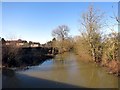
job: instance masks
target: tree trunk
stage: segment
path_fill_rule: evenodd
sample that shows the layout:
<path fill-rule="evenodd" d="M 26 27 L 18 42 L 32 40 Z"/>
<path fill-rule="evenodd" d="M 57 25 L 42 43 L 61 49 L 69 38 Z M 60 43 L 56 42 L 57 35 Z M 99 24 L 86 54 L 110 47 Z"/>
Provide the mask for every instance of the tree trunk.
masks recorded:
<path fill-rule="evenodd" d="M 94 62 L 96 62 L 96 55 L 95 48 L 92 48 L 92 57 Z"/>

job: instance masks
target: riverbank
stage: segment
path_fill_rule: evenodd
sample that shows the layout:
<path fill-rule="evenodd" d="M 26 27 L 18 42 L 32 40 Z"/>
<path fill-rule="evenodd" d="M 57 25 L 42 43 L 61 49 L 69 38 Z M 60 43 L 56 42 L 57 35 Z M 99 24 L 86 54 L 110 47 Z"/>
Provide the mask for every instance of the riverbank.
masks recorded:
<path fill-rule="evenodd" d="M 120 62 L 118 61 L 109 61 L 108 63 L 108 60 L 105 64 L 105 62 L 100 65 L 107 68 L 106 69 L 107 73 L 112 74 L 116 76 L 120 77 Z"/>
<path fill-rule="evenodd" d="M 56 55 L 52 53 L 52 48 L 44 48 L 40 47 L 36 48 L 24 47 L 25 48 L 20 48 L 17 53 L 16 55 L 15 52 L 10 52 L 9 50 L 9 54 L 6 50 L 6 52 L 4 52 L 2 60 L 2 66 L 4 67 L 13 68 L 17 67 L 20 68 L 18 67 L 22 68 L 28 66 L 32 66 L 40 64 L 46 60 L 46 59 L 50 59 L 54 57 Z"/>
<path fill-rule="evenodd" d="M 14 70 L 13 70 L 9 68 L 4 68 L 6 67 L 2 68 L 2 75 L 10 77 L 14 76 L 15 74 Z"/>
<path fill-rule="evenodd" d="M 10 66 L 7 67 L 3 65 L 1 69 L 5 71 L 9 70 L 7 69 L 16 71 L 21 70 L 26 70 L 30 68 L 32 66 L 40 65 L 41 64 L 45 61 L 54 57 L 54 55 L 51 55 L 50 54 L 46 55 L 32 56 L 30 59 L 29 56 L 27 61 L 24 60 L 26 59 L 21 60 L 25 63 L 19 63 L 19 65 L 15 66 L 17 65 L 13 66 L 11 66 L 9 67 Z M 28 58 L 26 57 L 24 56 L 24 58 Z M 32 59 L 31 60 L 31 58 L 32 58 Z M 29 61 L 28 62 L 28 60 L 29 60 Z"/>
<path fill-rule="evenodd" d="M 99 67 L 104 67 L 104 68 L 106 72 L 106 73 L 110 74 L 114 74 L 112 75 L 120 77 L 120 62 L 118 61 L 113 60 L 109 61 L 108 60 L 104 60 L 100 63 L 99 61 L 99 63 L 95 63 L 93 60 L 92 62 L 92 59 L 86 55 L 82 55 L 84 56 L 77 54 L 76 54 L 79 59 L 83 62 L 90 63 L 94 63 L 97 65 L 101 66 Z"/>

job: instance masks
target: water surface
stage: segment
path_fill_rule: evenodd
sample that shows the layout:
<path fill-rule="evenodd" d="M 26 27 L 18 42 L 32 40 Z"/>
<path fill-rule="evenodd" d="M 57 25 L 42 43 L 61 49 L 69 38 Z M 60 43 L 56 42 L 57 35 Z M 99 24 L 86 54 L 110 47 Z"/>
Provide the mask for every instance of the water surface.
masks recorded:
<path fill-rule="evenodd" d="M 33 66 L 29 68 L 31 69 L 21 71 L 17 71 L 15 75 L 12 77 L 8 77 L 10 78 L 3 77 L 5 82 L 6 79 L 7 81 L 7 83 L 2 86 L 6 87 L 10 87 L 9 84 L 11 81 L 15 83 L 16 85 L 16 87 L 29 87 L 33 88 L 38 87 L 36 88 L 43 87 L 69 87 L 77 87 L 94 88 L 118 88 L 118 77 L 111 75 L 107 74 L 105 70 L 106 69 L 100 68 L 102 67 L 97 66 L 93 63 L 87 63 L 80 60 L 75 54 L 71 53 L 64 53 L 66 54 L 58 55 L 53 59 L 46 60 L 46 61 L 41 64 L 37 66 Z M 15 87 L 13 83 L 12 87 Z"/>

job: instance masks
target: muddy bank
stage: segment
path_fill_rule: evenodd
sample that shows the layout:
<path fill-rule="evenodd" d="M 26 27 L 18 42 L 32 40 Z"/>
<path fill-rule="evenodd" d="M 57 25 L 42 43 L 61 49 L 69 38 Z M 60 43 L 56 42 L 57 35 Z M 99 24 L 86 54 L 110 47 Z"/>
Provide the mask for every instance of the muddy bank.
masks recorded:
<path fill-rule="evenodd" d="M 106 71 L 110 74 L 113 74 L 117 76 L 120 76 L 120 62 L 118 61 L 111 60 L 113 61 L 108 61 L 101 64 L 103 67 L 106 67 Z"/>

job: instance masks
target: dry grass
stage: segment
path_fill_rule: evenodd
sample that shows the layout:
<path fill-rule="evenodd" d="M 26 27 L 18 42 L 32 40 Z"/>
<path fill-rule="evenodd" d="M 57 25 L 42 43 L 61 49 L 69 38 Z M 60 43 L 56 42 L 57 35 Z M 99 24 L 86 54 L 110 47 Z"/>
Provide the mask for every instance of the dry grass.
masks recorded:
<path fill-rule="evenodd" d="M 90 50 L 88 43 L 81 37 L 80 37 L 76 40 L 76 44 L 74 46 L 75 51 L 78 56 L 79 56 L 80 60 L 87 62 L 93 61 L 92 60 L 92 59 L 90 55 L 89 48 Z"/>

